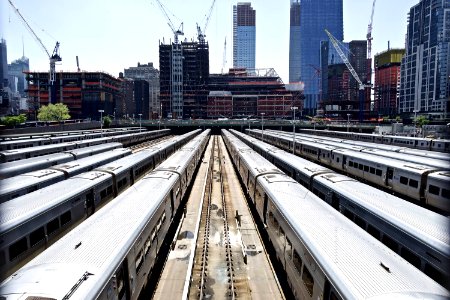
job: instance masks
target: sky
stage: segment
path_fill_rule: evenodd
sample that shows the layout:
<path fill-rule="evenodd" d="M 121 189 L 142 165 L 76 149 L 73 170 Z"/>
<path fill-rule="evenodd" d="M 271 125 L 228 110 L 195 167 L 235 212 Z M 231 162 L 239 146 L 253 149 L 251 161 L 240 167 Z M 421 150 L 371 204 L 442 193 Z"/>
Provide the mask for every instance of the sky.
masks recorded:
<path fill-rule="evenodd" d="M 77 71 L 76 56 L 79 57 L 80 69 L 88 71 L 103 71 L 117 77 L 124 69 L 142 63 L 152 62 L 159 69 L 159 43 L 173 41 L 173 34 L 166 18 L 156 0 L 132 0 L 128 1 L 108 0 L 11 0 L 33 29 L 49 52 L 53 52 L 56 41 L 60 41 L 60 55 L 63 61 L 56 65 L 56 71 Z M 290 0 L 247 0 L 256 11 L 256 68 L 274 68 L 284 82 L 288 83 L 289 73 L 289 18 Z M 30 69 L 34 71 L 49 71 L 49 62 L 47 54 L 26 28 L 7 0 L 0 0 L 0 36 L 7 41 L 8 63 L 23 56 L 23 51 L 30 60 Z M 372 54 L 387 50 L 388 40 L 392 48 L 404 48 L 408 13 L 411 7 L 417 4 L 420 0 L 377 0 L 373 23 Z M 236 0 L 216 0 L 206 30 L 206 39 L 209 43 L 210 73 L 218 73 L 232 66 L 232 8 Z M 197 40 L 196 23 L 203 29 L 213 0 L 161 0 L 167 11 L 170 19 L 176 30 L 183 22 L 184 36 L 180 39 Z M 373 0 L 344 0 L 344 41 L 361 40 L 366 38 Z M 226 55 L 226 63 L 224 64 L 224 51 Z"/>

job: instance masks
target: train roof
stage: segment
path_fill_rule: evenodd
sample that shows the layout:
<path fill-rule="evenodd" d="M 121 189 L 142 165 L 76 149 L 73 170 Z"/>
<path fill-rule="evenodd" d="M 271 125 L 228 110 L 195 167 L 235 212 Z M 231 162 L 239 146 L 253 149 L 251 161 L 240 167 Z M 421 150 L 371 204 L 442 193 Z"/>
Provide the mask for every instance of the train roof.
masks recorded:
<path fill-rule="evenodd" d="M 449 292 L 370 235 L 335 210 L 316 196 L 285 175 L 272 174 L 262 176 L 257 180 L 262 184 L 275 205 L 301 241 L 306 246 L 316 262 L 328 276 L 343 298 L 348 299 L 353 298 L 364 299 L 384 296 L 391 293 L 415 293 L 429 296 L 434 295 L 450 296 Z"/>
<path fill-rule="evenodd" d="M 29 171 L 32 170 L 36 170 L 48 167 L 48 166 L 73 160 L 75 158 L 69 153 L 54 153 L 52 154 L 44 155 L 36 157 L 9 162 L 4 163 L 0 164 L 0 178 L 8 177 L 17 175 L 21 173 L 24 169 Z"/>
<path fill-rule="evenodd" d="M 439 214 L 394 196 L 341 174 L 333 173 L 335 174 L 324 174 L 316 176 L 315 179 L 325 185 L 330 187 L 338 193 L 344 196 L 349 200 L 357 204 L 381 218 L 386 222 L 391 224 L 403 231 L 409 233 L 415 238 L 423 242 L 434 246 L 437 250 L 450 257 L 450 219 Z"/>
<path fill-rule="evenodd" d="M 4 233 L 10 230 L 33 217 L 42 213 L 50 209 L 86 190 L 87 186 L 90 186 L 94 184 L 108 179 L 111 175 L 101 172 L 87 172 L 43 188 L 33 192 L 0 204 L 0 234 Z"/>

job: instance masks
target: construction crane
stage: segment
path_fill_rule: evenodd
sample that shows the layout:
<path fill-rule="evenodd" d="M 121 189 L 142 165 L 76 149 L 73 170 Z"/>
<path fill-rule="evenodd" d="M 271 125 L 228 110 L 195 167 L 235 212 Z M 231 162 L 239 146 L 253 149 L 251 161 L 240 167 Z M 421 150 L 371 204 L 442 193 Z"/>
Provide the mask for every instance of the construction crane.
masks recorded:
<path fill-rule="evenodd" d="M 79 72 L 80 72 L 79 61 L 78 56 L 76 56 L 77 70 Z"/>
<path fill-rule="evenodd" d="M 221 73 L 223 74 L 223 72 L 226 66 L 227 61 L 226 54 L 226 36 L 225 38 L 224 45 L 223 56 L 222 69 Z"/>
<path fill-rule="evenodd" d="M 213 8 L 215 4 L 216 0 L 213 0 L 207 15 L 206 14 L 206 19 L 205 24 L 202 31 L 201 27 L 200 27 L 197 22 L 197 27 L 198 39 L 200 43 L 205 43 L 206 31 L 207 25 L 208 27 L 210 17 L 212 13 Z"/>
<path fill-rule="evenodd" d="M 334 47 L 354 78 L 357 82 L 359 87 L 359 121 L 362 122 L 364 117 L 364 100 L 365 94 L 364 94 L 366 86 L 367 87 L 373 87 L 369 84 L 366 84 L 362 83 L 362 82 L 358 75 L 350 63 L 348 59 L 339 46 L 337 39 L 326 29 L 325 30 L 325 31 Z"/>
<path fill-rule="evenodd" d="M 373 1 L 370 22 L 368 25 L 367 40 L 367 50 L 368 58 L 371 59 L 371 53 L 372 39 L 373 41 L 372 34 L 372 28 L 374 12 L 376 0 Z"/>
<path fill-rule="evenodd" d="M 184 35 L 183 28 L 183 21 L 180 25 L 178 29 L 175 29 L 175 27 L 172 22 L 162 3 L 158 0 L 156 0 L 161 10 L 165 16 L 168 22 L 167 24 L 168 24 L 172 31 L 174 35 L 174 43 L 177 44 L 178 44 L 178 36 Z"/>
<path fill-rule="evenodd" d="M 41 47 L 45 52 L 49 58 L 50 63 L 49 78 L 50 88 L 49 99 L 49 103 L 56 103 L 56 88 L 55 84 L 56 78 L 56 66 L 55 68 L 56 62 L 63 61 L 59 54 L 59 49 L 60 43 L 57 41 L 52 54 L 50 54 L 46 47 L 45 47 L 43 43 L 26 20 L 19 11 L 14 5 L 11 0 L 8 0 L 10 4 L 16 13 L 23 22 L 25 26 Z"/>

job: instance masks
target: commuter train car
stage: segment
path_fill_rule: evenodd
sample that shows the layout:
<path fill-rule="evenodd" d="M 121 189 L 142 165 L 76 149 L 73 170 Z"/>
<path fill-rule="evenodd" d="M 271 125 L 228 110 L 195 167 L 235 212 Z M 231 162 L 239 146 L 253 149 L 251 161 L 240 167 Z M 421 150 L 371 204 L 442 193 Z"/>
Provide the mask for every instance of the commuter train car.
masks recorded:
<path fill-rule="evenodd" d="M 30 256 L 39 251 L 44 247 L 57 239 L 70 228 L 79 222 L 81 218 L 90 216 L 98 207 L 117 195 L 151 170 L 164 159 L 198 133 L 201 130 L 196 130 L 164 142 L 151 148 L 127 156 L 116 161 L 118 169 L 112 170 L 107 165 L 86 173 L 78 175 L 22 196 L 0 204 L 0 239 L 4 241 L 0 246 L 0 257 L 5 257 L 5 262 L 0 268 L 0 274 L 5 274 L 14 270 Z M 46 237 L 44 241 L 36 241 L 34 237 L 39 236 L 44 232 Z M 130 174 L 133 180 L 126 180 L 129 179 L 121 174 Z M 84 215 L 79 211 L 84 206 Z"/>
<path fill-rule="evenodd" d="M 448 266 L 450 266 L 450 219 L 408 202 L 351 178 L 272 146 L 235 130 L 230 131 L 247 145 L 311 191 L 357 224 L 418 268 L 444 286 L 450 289 L 450 276 Z M 417 220 L 427 220 L 424 222 L 417 222 Z"/>
<path fill-rule="evenodd" d="M 298 141 L 295 144 L 295 153 L 303 157 L 325 165 L 352 176 L 414 200 L 429 205 L 445 212 L 450 211 L 450 199 L 446 193 L 439 195 L 433 195 L 433 197 L 427 193 L 427 181 L 430 174 L 441 171 L 445 171 L 446 167 L 432 167 L 411 162 L 407 162 L 347 149 L 337 149 L 333 147 L 318 143 Z M 264 133 L 264 140 L 290 152 L 292 151 L 293 143 L 292 139 L 271 133 Z M 251 130 L 245 130 L 248 134 L 256 138 L 260 139 L 261 135 L 259 131 Z M 438 182 L 440 189 L 447 189 L 445 182 Z"/>
<path fill-rule="evenodd" d="M 57 153 L 44 155 L 0 164 L 0 179 L 8 178 L 22 174 L 47 168 L 52 166 L 87 157 L 93 155 L 122 147 L 122 143 L 109 143 L 66 151 L 61 153 Z"/>
<path fill-rule="evenodd" d="M 57 165 L 48 168 L 19 175 L 5 179 L 1 181 L 0 199 L 0 203 L 16 198 L 52 184 L 84 172 L 90 171 L 104 164 L 121 158 L 131 154 L 131 150 L 122 148 L 118 148 L 113 150 L 91 156 Z"/>
<path fill-rule="evenodd" d="M 381 243 L 285 174 L 283 174 L 249 147 L 245 148 L 238 139 L 227 132 L 221 131 L 233 161 L 240 175 L 244 174 L 248 178 L 253 178 L 252 182 L 241 177 L 260 219 L 264 223 L 267 234 L 274 247 L 278 261 L 283 267 L 285 275 L 294 295 L 298 299 L 375 299 L 390 298 L 415 299 L 419 298 L 442 299 L 450 296 L 448 291 Z"/>
<path fill-rule="evenodd" d="M 209 129 L 192 140 L 144 178 L 89 218 L 1 283 L 0 294 L 5 299 L 16 299 L 18 294 L 25 298 L 44 297 L 48 299 L 138 299 L 140 292 L 144 288 L 166 234 L 187 188 L 194 176 L 194 172 L 200 161 L 209 137 Z M 41 279 L 29 281 L 33 276 Z"/>
<path fill-rule="evenodd" d="M 360 133 L 346 132 L 324 130 L 320 130 L 302 129 L 301 132 L 304 133 L 314 135 L 334 137 L 354 140 L 387 144 L 401 146 L 411 148 L 435 151 L 444 152 L 450 153 L 450 140 L 413 137 L 407 137 L 387 135 L 367 134 Z"/>
<path fill-rule="evenodd" d="M 79 141 L 47 145 L 27 148 L 10 150 L 0 152 L 0 162 L 4 163 L 7 162 L 39 156 L 55 153 L 101 144 L 115 142 L 119 142 L 126 146 L 161 137 L 170 133 L 170 129 L 165 129 L 161 130 L 149 131 L 134 133 L 129 133 L 121 135 L 109 137 L 104 137 Z"/>

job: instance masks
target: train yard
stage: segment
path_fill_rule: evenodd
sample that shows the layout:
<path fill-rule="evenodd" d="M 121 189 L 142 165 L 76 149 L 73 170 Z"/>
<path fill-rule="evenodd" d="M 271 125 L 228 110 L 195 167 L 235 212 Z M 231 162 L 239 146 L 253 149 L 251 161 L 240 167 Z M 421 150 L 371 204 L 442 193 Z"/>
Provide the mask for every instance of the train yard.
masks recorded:
<path fill-rule="evenodd" d="M 450 167 L 446 159 L 449 155 L 445 141 L 386 140 L 385 145 L 369 143 L 370 136 L 344 138 L 336 133 L 301 133 L 294 136 L 287 132 L 247 130 L 247 134 L 231 130 L 222 130 L 220 135 L 212 135 L 209 130 L 195 130 L 182 135 L 171 135 L 170 130 L 142 131 L 134 128 L 129 130 L 76 133 L 59 135 L 3 139 L 0 146 L 11 149 L 1 151 L 0 184 L 15 186 L 20 180 L 28 185 L 12 196 L 3 195 L 0 204 L 0 267 L 3 275 L 0 290 L 1 299 L 27 299 L 33 297 L 52 299 L 286 299 L 361 299 L 396 295 L 404 298 L 443 299 L 450 297 L 450 234 L 448 174 Z M 47 165 L 38 161 L 57 161 L 62 154 L 72 159 Z M 104 147 L 102 152 L 93 152 L 90 147 Z M 108 149 L 106 145 L 115 143 L 120 147 Z M 45 186 L 42 177 L 50 176 Z M 398 145 L 407 143 L 408 148 Z"/>

